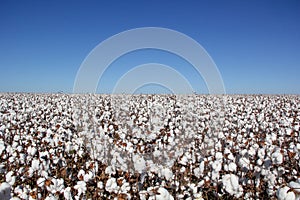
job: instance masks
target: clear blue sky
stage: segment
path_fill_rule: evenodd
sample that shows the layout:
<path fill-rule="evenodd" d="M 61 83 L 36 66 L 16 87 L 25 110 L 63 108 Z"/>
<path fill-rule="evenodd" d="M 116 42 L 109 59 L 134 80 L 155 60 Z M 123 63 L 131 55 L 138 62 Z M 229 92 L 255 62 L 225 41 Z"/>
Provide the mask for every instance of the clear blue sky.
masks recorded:
<path fill-rule="evenodd" d="M 2 1 L 0 3 L 0 92 L 72 92 L 73 84 L 77 71 L 84 59 L 91 50 L 102 41 L 113 35 L 126 30 L 141 27 L 163 27 L 173 29 L 192 37 L 204 47 L 213 59 L 222 75 L 227 93 L 281 93 L 287 93 L 300 94 L 300 1 L 281 0 L 235 1 L 144 1 L 57 1 Z M 193 72 L 184 61 L 171 54 L 154 50 L 141 51 L 133 52 L 120 58 L 109 69 L 100 84 L 99 92 L 108 92 L 123 72 L 137 65 L 149 62 L 158 62 L 169 65 L 175 68 L 186 76 L 193 76 Z M 207 92 L 204 84 L 195 86 L 191 77 L 192 84 L 198 93 Z M 125 67 L 120 70 L 121 65 Z"/>

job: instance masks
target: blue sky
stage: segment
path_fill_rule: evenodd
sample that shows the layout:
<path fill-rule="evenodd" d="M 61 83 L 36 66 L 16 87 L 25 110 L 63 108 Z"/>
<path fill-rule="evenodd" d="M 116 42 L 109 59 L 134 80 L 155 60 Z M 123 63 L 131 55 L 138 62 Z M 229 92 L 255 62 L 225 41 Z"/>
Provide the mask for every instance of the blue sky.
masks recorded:
<path fill-rule="evenodd" d="M 142 27 L 162 27 L 171 29 L 184 33 L 202 45 L 210 55 L 216 64 L 222 76 L 227 93 L 231 93 L 300 94 L 300 1 L 267 0 L 251 1 L 131 1 L 32 1 L 0 1 L 0 92 L 72 92 L 74 80 L 78 69 L 85 58 L 93 48 L 106 39 L 122 31 Z M 200 83 L 195 80 L 201 79 L 194 72 L 191 66 L 182 59 L 172 54 L 156 50 L 141 50 L 123 56 L 111 65 L 99 83 L 98 92 L 110 92 L 117 80 L 123 73 L 137 65 L 150 62 L 162 63 L 173 67 L 189 79 L 192 85 L 198 93 L 208 93 L 204 82 Z M 147 85 L 145 91 L 155 92 L 161 91 L 155 84 L 153 88 Z"/>

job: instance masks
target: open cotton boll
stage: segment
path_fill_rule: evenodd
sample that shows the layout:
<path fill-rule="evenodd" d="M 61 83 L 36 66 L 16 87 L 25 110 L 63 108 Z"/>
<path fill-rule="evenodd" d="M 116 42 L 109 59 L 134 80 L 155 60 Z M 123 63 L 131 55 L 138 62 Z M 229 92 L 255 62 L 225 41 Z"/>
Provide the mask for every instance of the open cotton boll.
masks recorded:
<path fill-rule="evenodd" d="M 216 152 L 215 158 L 217 159 L 215 160 L 219 160 L 223 159 L 223 154 L 220 152 Z"/>
<path fill-rule="evenodd" d="M 231 162 L 228 166 L 228 170 L 234 172 L 237 170 L 237 165 L 233 162 Z"/>
<path fill-rule="evenodd" d="M 237 176 L 233 174 L 227 174 L 223 176 L 222 180 L 223 186 L 226 191 L 227 192 L 232 195 L 233 195 L 238 198 L 243 194 L 243 190 L 242 186 L 239 185 L 239 180 L 238 176 Z"/>
<path fill-rule="evenodd" d="M 8 172 L 5 176 L 6 180 L 6 181 L 8 184 L 12 186 L 13 185 L 14 185 L 16 177 L 14 176 L 13 175 L 13 171 Z"/>
<path fill-rule="evenodd" d="M 33 162 L 32 163 L 31 167 L 33 171 L 36 171 L 40 169 L 40 164 L 39 160 L 35 159 L 31 161 Z"/>
<path fill-rule="evenodd" d="M 115 193 L 119 190 L 119 186 L 117 185 L 116 178 L 111 178 L 107 180 L 105 188 L 108 192 L 115 192 Z"/>
<path fill-rule="evenodd" d="M 277 191 L 276 195 L 278 199 L 279 200 L 295 200 L 296 198 L 295 193 L 292 191 L 289 190 L 291 189 L 287 186 L 282 187 L 284 188 L 279 188 Z"/>
<path fill-rule="evenodd" d="M 163 168 L 161 171 L 161 175 L 167 179 L 165 180 L 171 180 L 173 175 L 172 171 L 171 170 L 167 168 Z"/>
<path fill-rule="evenodd" d="M 283 156 L 279 149 L 275 151 L 272 155 L 272 160 L 274 164 L 281 164 L 283 161 Z"/>
<path fill-rule="evenodd" d="M 297 182 L 295 182 L 293 181 L 288 184 L 290 188 L 293 188 L 293 190 L 299 193 L 300 193 L 300 181 L 298 178 Z"/>
<path fill-rule="evenodd" d="M 105 174 L 112 175 L 113 175 L 117 172 L 116 171 L 115 167 L 111 166 L 107 166 L 109 167 L 106 167 L 105 172 Z"/>
<path fill-rule="evenodd" d="M 159 187 L 156 193 L 155 192 L 153 196 L 152 194 L 149 198 L 149 200 L 174 200 L 174 198 L 165 188 Z"/>
<path fill-rule="evenodd" d="M 53 178 L 51 181 L 51 184 L 50 185 L 46 187 L 48 191 L 52 193 L 52 194 L 56 194 L 58 191 L 59 193 L 63 192 L 64 186 L 64 181 L 61 177 L 61 179 L 57 179 Z"/>
<path fill-rule="evenodd" d="M 83 181 L 78 181 L 76 185 L 74 186 L 74 190 L 75 188 L 78 192 L 78 196 L 80 196 L 80 195 L 85 193 L 87 188 L 86 187 L 86 183 Z"/>
<path fill-rule="evenodd" d="M 133 155 L 134 166 L 135 170 L 139 172 L 140 173 L 141 173 L 145 170 L 146 166 L 146 162 L 145 162 L 144 158 L 138 155 Z"/>
<path fill-rule="evenodd" d="M 90 171 L 84 175 L 84 180 L 85 182 L 89 182 L 93 177 L 93 173 Z"/>
<path fill-rule="evenodd" d="M 72 188 L 68 187 L 64 189 L 64 198 L 67 200 L 72 200 L 73 199 L 72 196 L 71 189 Z"/>
<path fill-rule="evenodd" d="M 238 163 L 240 167 L 244 169 L 249 170 L 250 162 L 250 160 L 244 157 L 242 157 L 239 159 L 239 163 Z"/>
<path fill-rule="evenodd" d="M 38 177 L 37 184 L 39 187 L 43 187 L 45 185 L 45 181 L 46 179 L 41 177 L 39 179 Z"/>

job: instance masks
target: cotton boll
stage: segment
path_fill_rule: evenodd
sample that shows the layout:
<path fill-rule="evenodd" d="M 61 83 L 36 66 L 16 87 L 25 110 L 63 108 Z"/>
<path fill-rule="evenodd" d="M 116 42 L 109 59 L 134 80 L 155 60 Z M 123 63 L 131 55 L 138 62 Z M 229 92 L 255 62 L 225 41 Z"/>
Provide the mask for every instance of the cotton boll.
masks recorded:
<path fill-rule="evenodd" d="M 235 159 L 235 158 L 231 152 L 228 156 L 228 159 L 234 161 Z"/>
<path fill-rule="evenodd" d="M 140 173 L 144 171 L 146 167 L 146 163 L 143 157 L 142 157 L 138 155 L 133 155 L 134 166 L 135 170 L 139 172 Z"/>
<path fill-rule="evenodd" d="M 75 184 L 74 189 L 78 191 L 78 196 L 80 196 L 80 195 L 85 193 L 87 188 L 86 187 L 86 183 L 83 181 L 78 181 L 76 185 Z"/>
<path fill-rule="evenodd" d="M 228 170 L 232 172 L 235 172 L 237 169 L 237 167 L 235 163 L 231 162 L 228 166 Z"/>
<path fill-rule="evenodd" d="M 85 174 L 83 179 L 85 182 L 89 182 L 93 177 L 93 174 L 90 170 L 89 172 Z"/>
<path fill-rule="evenodd" d="M 181 164 L 186 166 L 188 162 L 188 158 L 184 155 L 183 156 L 179 162 Z"/>
<path fill-rule="evenodd" d="M 277 191 L 276 195 L 278 199 L 279 200 L 295 200 L 296 198 L 296 197 L 293 191 L 290 191 L 290 188 L 286 186 L 282 187 L 284 188 L 279 188 Z"/>
<path fill-rule="evenodd" d="M 300 185 L 299 181 L 300 183 L 299 178 L 297 182 L 295 182 L 293 181 L 288 184 L 290 188 L 293 188 L 293 190 L 299 193 L 300 193 Z"/>
<path fill-rule="evenodd" d="M 243 194 L 243 190 L 242 186 L 239 185 L 239 179 L 236 175 L 232 174 L 227 174 L 223 176 L 222 181 L 224 189 L 230 194 L 233 195 L 238 198 Z"/>
<path fill-rule="evenodd" d="M 63 192 L 64 186 L 64 180 L 62 179 L 57 179 L 53 178 L 52 180 L 51 178 L 51 184 L 48 186 L 46 186 L 47 190 L 53 194 L 55 194 L 59 192 L 59 193 Z"/>
<path fill-rule="evenodd" d="M 161 171 L 161 175 L 167 179 L 165 180 L 171 180 L 173 176 L 173 174 L 171 170 L 167 168 L 163 168 Z"/>
<path fill-rule="evenodd" d="M 130 189 L 130 184 L 128 182 L 124 182 L 121 187 L 122 188 L 120 188 L 123 193 L 127 193 Z"/>
<path fill-rule="evenodd" d="M 259 160 L 258 158 L 257 163 L 258 165 L 262 165 L 263 161 L 262 160 L 264 156 L 260 156 L 258 153 Z"/>
<path fill-rule="evenodd" d="M 242 157 L 239 159 L 239 163 L 238 163 L 240 167 L 246 170 L 249 170 L 250 160 L 244 157 Z"/>
<path fill-rule="evenodd" d="M 6 181 L 8 184 L 12 186 L 13 185 L 14 185 L 16 178 L 13 174 L 13 171 L 8 172 L 5 176 L 6 180 Z"/>
<path fill-rule="evenodd" d="M 47 179 L 43 178 L 39 178 L 37 181 L 37 185 L 40 187 L 43 187 L 45 184 L 45 180 Z"/>
<path fill-rule="evenodd" d="M 221 152 L 217 152 L 215 156 L 216 159 L 219 160 L 223 159 L 223 154 Z"/>
<path fill-rule="evenodd" d="M 212 167 L 213 171 L 219 172 L 222 168 L 222 162 L 218 160 L 217 160 L 212 163 Z"/>
<path fill-rule="evenodd" d="M 283 160 L 283 156 L 281 152 L 279 151 L 281 150 L 276 150 L 272 155 L 272 160 L 274 164 L 282 164 Z"/>
<path fill-rule="evenodd" d="M 68 187 L 64 189 L 64 198 L 67 200 L 72 200 L 73 199 L 72 196 L 71 189 L 72 188 Z"/>
<path fill-rule="evenodd" d="M 149 200 L 174 200 L 173 196 L 164 188 L 160 187 L 157 191 L 157 195 L 156 193 L 155 195 L 150 197 Z"/>
<path fill-rule="evenodd" d="M 27 148 L 27 152 L 30 156 L 34 156 L 36 154 L 37 150 L 35 147 L 30 146 Z"/>
<path fill-rule="evenodd" d="M 82 170 L 79 170 L 77 177 L 79 180 L 82 179 L 85 174 L 85 171 L 81 169 Z"/>
<path fill-rule="evenodd" d="M 116 179 L 117 178 L 111 178 L 107 180 L 105 188 L 108 192 L 114 192 L 116 193 L 118 191 L 119 187 L 117 184 Z"/>

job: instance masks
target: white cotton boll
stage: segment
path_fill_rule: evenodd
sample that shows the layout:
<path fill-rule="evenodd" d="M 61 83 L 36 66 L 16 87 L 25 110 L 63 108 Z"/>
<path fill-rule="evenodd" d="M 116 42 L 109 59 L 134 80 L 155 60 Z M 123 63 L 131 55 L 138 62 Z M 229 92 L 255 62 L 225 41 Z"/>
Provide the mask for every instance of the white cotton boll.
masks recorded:
<path fill-rule="evenodd" d="M 90 171 L 84 175 L 84 180 L 85 182 L 89 182 L 93 177 L 93 173 Z"/>
<path fill-rule="evenodd" d="M 264 148 L 260 148 L 258 151 L 258 157 L 262 159 L 264 159 L 265 155 L 265 149 Z"/>
<path fill-rule="evenodd" d="M 46 197 L 45 200 L 57 200 L 59 199 L 55 196 L 51 194 L 48 194 L 50 195 Z"/>
<path fill-rule="evenodd" d="M 12 186 L 13 185 L 14 185 L 16 177 L 14 176 L 13 175 L 13 171 L 8 172 L 5 176 L 6 180 L 6 182 Z"/>
<path fill-rule="evenodd" d="M 224 149 L 224 154 L 230 154 L 232 152 L 227 148 Z"/>
<path fill-rule="evenodd" d="M 121 187 L 121 191 L 125 193 L 127 193 L 130 189 L 130 184 L 128 182 L 124 182 Z"/>
<path fill-rule="evenodd" d="M 231 152 L 228 156 L 228 159 L 234 161 L 235 159 L 235 158 Z"/>
<path fill-rule="evenodd" d="M 72 188 L 69 187 L 65 188 L 64 193 L 64 198 L 67 200 L 72 200 L 73 199 L 71 191 L 71 189 Z"/>
<path fill-rule="evenodd" d="M 171 180 L 173 176 L 173 174 L 171 170 L 167 168 L 163 168 L 161 171 L 161 175 L 167 179 L 165 180 Z"/>
<path fill-rule="evenodd" d="M 219 171 L 214 171 L 214 169 L 211 173 L 211 179 L 215 181 L 216 180 L 218 180 L 220 175 L 219 176 Z"/>
<path fill-rule="evenodd" d="M 40 187 L 43 187 L 45 184 L 45 180 L 47 179 L 43 178 L 39 178 L 37 181 L 37 185 Z"/>
<path fill-rule="evenodd" d="M 293 130 L 291 128 L 287 128 L 286 131 L 286 135 L 290 136 Z"/>
<path fill-rule="evenodd" d="M 272 162 L 275 164 L 282 164 L 283 162 L 283 156 L 281 152 L 279 151 L 281 150 L 279 150 L 275 151 L 272 155 Z"/>
<path fill-rule="evenodd" d="M 257 162 L 258 165 L 262 165 L 263 163 L 264 162 L 260 159 L 258 159 Z"/>
<path fill-rule="evenodd" d="M 13 141 L 12 146 L 13 149 L 17 149 L 15 148 L 19 145 L 18 142 Z"/>
<path fill-rule="evenodd" d="M 250 160 L 244 157 L 241 157 L 239 160 L 239 165 L 240 167 L 248 169 L 249 168 Z"/>
<path fill-rule="evenodd" d="M 293 191 L 290 191 L 290 188 L 286 186 L 282 187 L 284 188 L 279 188 L 276 193 L 276 195 L 278 199 L 279 200 L 295 200 L 296 198 L 296 197 Z"/>
<path fill-rule="evenodd" d="M 77 177 L 79 180 L 81 176 L 82 178 L 85 174 L 85 172 L 82 168 L 81 170 L 79 170 Z"/>
<path fill-rule="evenodd" d="M 181 173 L 184 173 L 186 169 L 183 165 L 180 170 Z"/>
<path fill-rule="evenodd" d="M 216 159 L 219 160 L 223 159 L 223 154 L 221 152 L 217 152 L 215 156 Z"/>
<path fill-rule="evenodd" d="M 228 166 L 228 170 L 232 172 L 235 172 L 237 169 L 237 165 L 235 163 L 231 162 Z"/>
<path fill-rule="evenodd" d="M 97 184 L 97 186 L 98 188 L 103 189 L 103 185 L 104 186 L 102 181 L 99 181 Z"/>
<path fill-rule="evenodd" d="M 0 156 L 2 153 L 6 148 L 4 142 L 5 141 L 0 140 Z"/>
<path fill-rule="evenodd" d="M 197 187 L 195 183 L 191 183 L 193 184 L 189 184 L 190 189 L 192 190 L 193 194 L 196 194 L 197 192 Z"/>
<path fill-rule="evenodd" d="M 218 160 L 217 160 L 213 162 L 212 165 L 213 171 L 218 172 L 222 169 L 222 162 Z"/>
<path fill-rule="evenodd" d="M 70 152 L 73 150 L 73 146 L 72 142 L 69 141 L 65 143 L 65 151 L 69 153 Z"/>
<path fill-rule="evenodd" d="M 134 166 L 135 170 L 139 172 L 140 173 L 141 173 L 145 170 L 146 166 L 146 162 L 145 162 L 144 158 L 138 155 L 133 155 Z"/>
<path fill-rule="evenodd" d="M 10 200 L 19 200 L 21 199 L 17 197 L 14 197 L 10 198 Z"/>
<path fill-rule="evenodd" d="M 199 166 L 198 168 L 196 168 L 193 170 L 196 177 L 199 178 L 201 178 L 199 177 L 203 174 L 200 172 Z"/>
<path fill-rule="evenodd" d="M 188 161 L 188 159 L 184 154 L 183 157 L 180 159 L 179 164 L 186 165 L 187 165 Z"/>
<path fill-rule="evenodd" d="M 108 166 L 107 168 L 106 166 L 105 173 L 105 174 L 112 175 L 114 175 L 116 172 L 115 168 L 112 166 Z"/>
<path fill-rule="evenodd" d="M 85 193 L 87 188 L 86 187 L 86 183 L 83 181 L 78 181 L 76 185 L 75 184 L 74 189 L 78 190 L 78 196 L 80 196 L 80 195 Z"/>
<path fill-rule="evenodd" d="M 170 194 L 165 188 L 160 187 L 157 191 L 158 194 L 155 194 L 155 196 L 152 196 L 148 199 L 151 200 L 174 200 L 173 196 L 171 195 Z"/>
<path fill-rule="evenodd" d="M 248 152 L 248 150 L 246 149 L 244 149 L 240 152 L 242 156 L 245 156 Z"/>
<path fill-rule="evenodd" d="M 224 166 L 224 170 L 227 171 L 228 171 L 228 165 L 226 163 Z"/>
<path fill-rule="evenodd" d="M 27 149 L 27 153 L 32 156 L 34 156 L 36 154 L 37 150 L 35 147 L 33 147 L 29 146 Z"/>
<path fill-rule="evenodd" d="M 154 158 L 155 157 L 157 157 L 161 156 L 161 152 L 159 150 L 155 150 L 153 153 Z"/>
<path fill-rule="evenodd" d="M 117 178 L 111 178 L 107 180 L 105 188 L 107 191 L 111 193 L 111 192 L 115 192 L 118 191 L 119 187 L 117 184 L 116 179 Z"/>
<path fill-rule="evenodd" d="M 198 187 L 202 187 L 205 183 L 204 179 L 203 181 L 202 179 L 197 185 Z"/>
<path fill-rule="evenodd" d="M 143 190 L 139 192 L 139 196 L 141 200 L 147 200 L 148 192 L 144 190 Z"/>
<path fill-rule="evenodd" d="M 8 161 L 11 163 L 15 162 L 15 157 L 11 156 L 12 157 L 9 157 Z"/>
<path fill-rule="evenodd" d="M 248 152 L 250 156 L 254 156 L 256 153 L 256 149 L 251 146 Z"/>
<path fill-rule="evenodd" d="M 300 185 L 299 180 L 298 178 L 298 182 L 295 182 L 293 181 L 289 183 L 289 187 L 292 188 L 293 188 L 293 190 L 299 193 L 300 193 Z"/>
<path fill-rule="evenodd" d="M 17 151 L 20 152 L 23 150 L 23 147 L 19 145 L 17 148 Z"/>
<path fill-rule="evenodd" d="M 221 139 L 225 138 L 224 133 L 223 132 L 219 132 L 218 134 L 218 138 Z"/>
<path fill-rule="evenodd" d="M 48 191 L 52 193 L 52 194 L 56 194 L 58 191 L 59 193 L 63 192 L 64 186 L 64 181 L 61 177 L 61 179 L 57 179 L 53 178 L 51 181 L 51 184 L 50 185 L 46 187 Z"/>
<path fill-rule="evenodd" d="M 227 174 L 223 176 L 222 181 L 224 189 L 230 194 L 233 195 L 238 198 L 243 194 L 243 190 L 242 186 L 239 185 L 239 180 L 238 176 L 237 176 L 233 174 Z"/>
<path fill-rule="evenodd" d="M 35 159 L 31 161 L 33 162 L 32 163 L 31 167 L 33 171 L 36 171 L 40 169 L 40 164 L 39 160 Z"/>
<path fill-rule="evenodd" d="M 167 139 L 168 143 L 173 144 L 174 138 L 175 137 L 168 137 L 168 141 Z"/>

